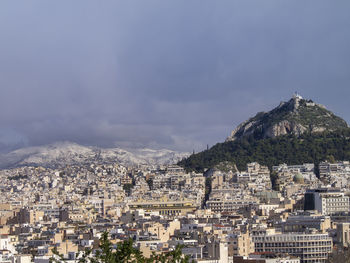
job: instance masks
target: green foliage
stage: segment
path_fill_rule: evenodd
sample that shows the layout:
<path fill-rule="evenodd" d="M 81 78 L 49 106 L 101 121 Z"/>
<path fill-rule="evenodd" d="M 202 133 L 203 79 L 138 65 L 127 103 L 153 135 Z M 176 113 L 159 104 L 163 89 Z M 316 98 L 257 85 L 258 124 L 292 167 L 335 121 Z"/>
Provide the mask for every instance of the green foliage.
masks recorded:
<path fill-rule="evenodd" d="M 94 260 L 97 260 L 94 262 L 104 262 L 108 263 L 119 262 L 144 262 L 143 259 L 144 259 L 140 251 L 133 247 L 133 243 L 132 239 L 127 240 L 118 244 L 114 252 L 112 244 L 108 238 L 108 233 L 104 232 L 100 240 L 100 250 L 97 251 Z"/>
<path fill-rule="evenodd" d="M 224 161 L 232 162 L 236 164 L 239 170 L 245 170 L 247 163 L 254 162 L 258 162 L 263 165 L 267 165 L 271 169 L 272 166 L 283 163 L 290 164 L 313 163 L 317 166 L 319 162 L 329 159 L 334 160 L 350 160 L 350 129 L 345 129 L 332 132 L 328 132 L 313 134 L 304 134 L 299 137 L 288 135 L 274 138 L 260 139 L 254 138 L 254 135 L 237 140 L 217 144 L 210 149 L 197 154 L 192 155 L 188 158 L 177 163 L 188 171 L 192 171 L 203 172 L 205 168 L 211 168 Z"/>
<path fill-rule="evenodd" d="M 11 176 L 7 178 L 10 180 L 14 180 L 18 181 L 19 180 L 28 179 L 28 175 L 14 175 L 16 176 Z"/>
<path fill-rule="evenodd" d="M 310 128 L 319 126 L 320 127 L 327 127 L 327 129 L 333 130 L 338 129 L 347 128 L 347 125 L 345 121 L 339 117 L 335 115 L 330 111 L 322 107 L 318 106 L 308 107 L 305 100 L 300 100 L 300 106 L 298 110 L 298 114 L 293 115 L 291 119 L 305 126 Z"/>
<path fill-rule="evenodd" d="M 336 161 L 333 155 L 328 155 L 326 158 L 327 161 L 331 163 L 335 163 Z"/>
<path fill-rule="evenodd" d="M 333 114 L 333 113 L 322 106 L 314 103 L 310 100 L 306 100 L 302 99 L 298 101 L 299 106 L 295 108 L 295 100 L 291 99 L 290 101 L 284 103 L 268 112 L 260 112 L 246 122 L 235 134 L 235 138 L 241 138 L 249 133 L 256 139 L 262 139 L 266 137 L 267 131 L 271 129 L 274 125 L 281 123 L 282 121 L 286 121 L 292 125 L 304 127 L 305 131 L 314 133 L 314 132 L 323 130 L 330 131 L 334 131 L 344 129 L 348 127 L 346 122 L 341 118 Z M 292 130 L 287 129 L 287 133 L 292 133 Z"/>
<path fill-rule="evenodd" d="M 204 205 L 209 199 L 210 194 L 212 189 L 211 188 L 212 179 L 210 177 L 206 177 L 205 184 L 205 197 L 203 201 L 203 207 Z"/>
<path fill-rule="evenodd" d="M 53 262 L 58 263 L 64 261 L 64 257 L 61 253 L 60 255 L 56 247 L 55 247 L 52 249 L 52 253 L 55 255 L 49 259 L 49 262 L 51 263 L 55 263 Z"/>
<path fill-rule="evenodd" d="M 152 262 L 163 263 L 189 263 L 189 257 L 182 254 L 182 250 L 183 246 L 177 246 L 174 250 L 169 252 L 157 255 L 153 254 L 148 260 L 144 262 L 150 263 Z"/>
<path fill-rule="evenodd" d="M 237 170 L 234 163 L 226 161 L 222 162 L 221 162 L 213 167 L 216 169 L 224 172 L 230 172 L 228 171 L 236 172 Z"/>
<path fill-rule="evenodd" d="M 93 255 L 91 250 L 86 250 L 79 259 L 79 263 L 119 263 L 123 262 L 134 263 L 189 263 L 189 257 L 182 254 L 182 250 L 183 246 L 178 246 L 172 251 L 171 251 L 157 255 L 154 252 L 150 258 L 144 257 L 141 252 L 133 246 L 133 240 L 131 239 L 126 240 L 117 244 L 116 249 L 108 238 L 108 232 L 104 232 L 100 240 L 99 246 L 99 250 L 97 250 L 95 255 Z M 59 254 L 55 247 L 52 251 L 54 256 L 50 258 L 50 262 L 54 262 L 59 263 L 66 261 L 63 256 Z"/>
<path fill-rule="evenodd" d="M 146 181 L 150 189 L 153 189 L 153 179 L 151 178 Z"/>
<path fill-rule="evenodd" d="M 123 187 L 123 189 L 129 196 L 133 187 L 133 184 L 124 184 Z"/>
<path fill-rule="evenodd" d="M 273 190 L 277 191 L 279 190 L 278 187 L 277 182 L 278 176 L 276 172 L 272 171 L 271 173 L 271 177 L 270 175 Z"/>

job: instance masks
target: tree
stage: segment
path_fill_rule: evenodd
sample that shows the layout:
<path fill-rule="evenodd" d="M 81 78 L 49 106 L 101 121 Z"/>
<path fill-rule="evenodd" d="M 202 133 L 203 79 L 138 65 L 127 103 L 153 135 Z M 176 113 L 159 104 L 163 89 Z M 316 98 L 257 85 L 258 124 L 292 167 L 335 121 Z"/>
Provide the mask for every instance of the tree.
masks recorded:
<path fill-rule="evenodd" d="M 133 187 L 133 184 L 125 184 L 123 185 L 123 189 L 129 196 L 131 193 L 131 191 Z"/>
<path fill-rule="evenodd" d="M 108 232 L 104 232 L 100 240 L 99 246 L 99 250 L 97 250 L 95 256 L 90 249 L 87 250 L 81 254 L 78 253 L 79 263 L 119 263 L 123 262 L 132 263 L 189 263 L 189 256 L 182 255 L 182 250 L 183 246 L 178 245 L 174 250 L 161 254 L 157 254 L 153 253 L 151 257 L 147 258 L 143 256 L 142 252 L 133 246 L 133 240 L 131 239 L 126 240 L 117 244 L 116 249 L 108 238 Z M 66 261 L 63 256 L 59 254 L 55 247 L 52 251 L 54 256 L 50 258 L 50 262 L 60 263 Z"/>
<path fill-rule="evenodd" d="M 329 155 L 325 158 L 331 163 L 335 163 L 336 161 L 333 155 Z"/>

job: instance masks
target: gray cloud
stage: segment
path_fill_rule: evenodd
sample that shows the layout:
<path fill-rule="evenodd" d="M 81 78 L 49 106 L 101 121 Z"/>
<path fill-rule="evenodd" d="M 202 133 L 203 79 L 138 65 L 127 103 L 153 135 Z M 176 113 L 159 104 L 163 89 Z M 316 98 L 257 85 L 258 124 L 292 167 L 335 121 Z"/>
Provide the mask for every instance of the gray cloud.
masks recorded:
<path fill-rule="evenodd" d="M 0 149 L 5 150 L 25 145 L 38 145 L 61 140 L 69 140 L 89 145 L 135 147 L 164 147 L 189 151 L 202 149 L 219 141 L 223 141 L 233 127 L 259 111 L 268 110 L 289 97 L 296 90 L 305 96 L 326 105 L 348 121 L 350 111 L 347 105 L 350 80 L 350 32 L 349 1 L 283 1 L 273 0 L 231 1 L 182 0 L 174 1 L 91 1 L 87 0 L 47 2 L 33 0 L 19 4 L 12 1 L 0 1 L 0 88 Z"/>

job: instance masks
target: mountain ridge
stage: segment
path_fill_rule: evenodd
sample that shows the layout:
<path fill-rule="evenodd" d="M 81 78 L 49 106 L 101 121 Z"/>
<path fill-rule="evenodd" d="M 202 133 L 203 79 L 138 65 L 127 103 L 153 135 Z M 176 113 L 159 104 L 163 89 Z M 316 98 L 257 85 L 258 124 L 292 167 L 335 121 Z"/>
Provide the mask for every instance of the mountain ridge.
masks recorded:
<path fill-rule="evenodd" d="M 64 142 L 57 142 L 42 146 L 35 146 L 18 149 L 8 153 L 0 154 L 0 169 L 5 169 L 23 166 L 59 167 L 67 165 L 79 165 L 93 162 L 112 163 L 117 163 L 128 166 L 143 165 L 155 165 L 174 164 L 190 154 L 165 149 L 157 150 L 144 148 L 142 149 L 127 150 L 119 148 L 103 148 L 92 146 L 83 146 L 76 143 L 66 141 Z"/>

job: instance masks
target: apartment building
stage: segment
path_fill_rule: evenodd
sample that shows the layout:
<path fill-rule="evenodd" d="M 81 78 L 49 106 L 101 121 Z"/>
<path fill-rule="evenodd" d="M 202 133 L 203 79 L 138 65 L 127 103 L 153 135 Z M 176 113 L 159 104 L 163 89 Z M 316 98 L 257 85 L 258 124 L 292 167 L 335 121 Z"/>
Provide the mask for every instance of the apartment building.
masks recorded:
<path fill-rule="evenodd" d="M 289 253 L 287 254 L 294 256 L 299 257 L 301 263 L 317 263 L 326 262 L 330 253 L 332 252 L 332 238 L 327 235 L 329 234 L 309 233 L 289 233 L 285 234 L 263 235 L 253 236 L 253 241 L 255 244 L 255 252 Z"/>
<path fill-rule="evenodd" d="M 339 190 L 335 189 L 330 189 L 327 188 L 323 189 L 311 189 L 307 190 L 305 194 L 305 198 L 304 209 L 307 210 L 316 210 L 322 214 L 327 215 L 338 214 L 344 212 L 350 212 L 350 208 L 349 197 Z"/>
<path fill-rule="evenodd" d="M 162 200 L 158 201 L 143 201 L 133 202 L 128 205 L 131 210 L 135 210 L 142 209 L 148 212 L 151 211 L 159 211 L 160 216 L 161 215 L 166 215 L 170 216 L 184 214 L 195 211 L 198 208 L 194 205 L 193 201 L 186 201 L 188 200 L 180 201 Z"/>
<path fill-rule="evenodd" d="M 285 222 L 281 223 L 281 225 L 283 232 L 303 232 L 310 228 L 316 229 L 321 232 L 324 233 L 330 228 L 331 228 L 331 220 L 329 216 L 326 216 L 318 214 L 302 214 L 300 215 L 290 215 Z"/>
<path fill-rule="evenodd" d="M 350 241 L 350 223 L 346 223 L 342 222 L 344 223 L 338 223 L 337 226 L 337 242 L 341 244 L 344 247 L 349 247 Z"/>
<path fill-rule="evenodd" d="M 243 207 L 247 207 L 258 204 L 257 203 L 255 199 L 247 197 L 246 198 L 230 197 L 222 196 L 224 197 L 217 197 L 211 198 L 206 202 L 207 208 L 211 209 L 214 212 L 219 212 L 217 213 L 226 212 L 232 212 L 237 210 Z"/>

